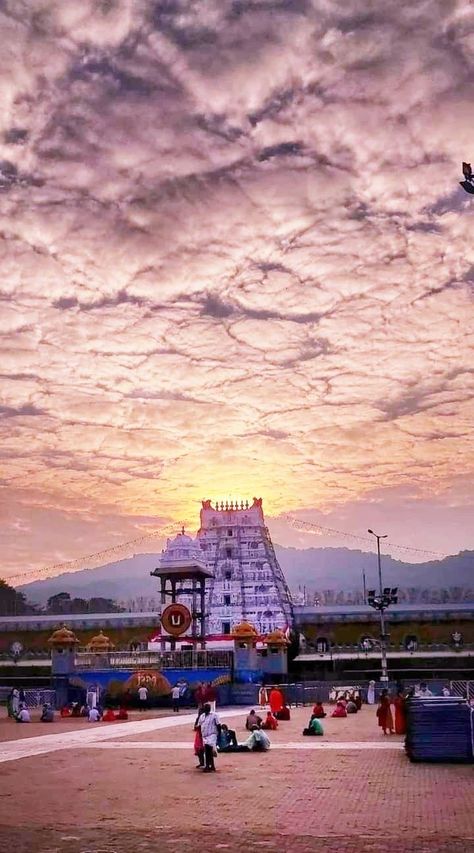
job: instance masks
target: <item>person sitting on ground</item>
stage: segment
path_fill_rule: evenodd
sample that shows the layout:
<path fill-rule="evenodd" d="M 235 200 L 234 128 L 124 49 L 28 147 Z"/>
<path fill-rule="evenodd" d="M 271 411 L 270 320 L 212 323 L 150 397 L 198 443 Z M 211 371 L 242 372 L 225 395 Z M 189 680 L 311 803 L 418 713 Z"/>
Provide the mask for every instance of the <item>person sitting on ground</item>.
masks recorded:
<path fill-rule="evenodd" d="M 109 722 L 115 721 L 116 717 L 114 712 L 111 708 L 107 708 L 102 718 L 102 721 Z"/>
<path fill-rule="evenodd" d="M 262 722 L 261 717 L 256 714 L 255 710 L 251 710 L 246 719 L 245 728 L 250 731 L 255 726 L 260 729 Z"/>
<path fill-rule="evenodd" d="M 230 752 L 235 751 L 238 745 L 235 731 L 228 728 L 227 724 L 222 724 L 220 732 L 218 736 L 217 747 L 220 752 Z"/>
<path fill-rule="evenodd" d="M 71 711 L 68 705 L 66 705 L 61 708 L 60 713 L 61 718 L 71 717 Z"/>
<path fill-rule="evenodd" d="M 93 723 L 96 722 L 100 721 L 100 716 L 99 709 L 96 707 L 91 707 L 89 711 L 88 717 L 88 721 Z"/>
<path fill-rule="evenodd" d="M 326 716 L 326 712 L 324 710 L 322 703 L 318 700 L 313 707 L 313 709 L 312 716 L 318 718 L 323 718 Z"/>
<path fill-rule="evenodd" d="M 280 711 L 275 715 L 278 720 L 281 720 L 286 721 L 290 720 L 290 710 L 287 704 L 284 704 Z"/>
<path fill-rule="evenodd" d="M 127 709 L 121 706 L 116 716 L 117 721 L 118 720 L 128 720 L 128 717 L 129 718 Z"/>
<path fill-rule="evenodd" d="M 271 711 L 268 711 L 265 719 L 261 725 L 261 728 L 267 730 L 276 730 L 278 727 L 278 721 L 273 715 Z"/>
<path fill-rule="evenodd" d="M 258 726 L 254 726 L 249 737 L 242 746 L 238 747 L 238 751 L 269 751 L 271 744 L 270 740 L 264 731 L 261 730 Z"/>
<path fill-rule="evenodd" d="M 87 704 L 83 704 L 80 709 L 80 717 L 87 717 L 89 712 L 89 707 Z"/>
<path fill-rule="evenodd" d="M 49 703 L 43 703 L 42 713 L 40 719 L 41 722 L 45 722 L 49 723 L 54 721 L 54 710 Z"/>
<path fill-rule="evenodd" d="M 31 719 L 29 711 L 24 703 L 20 703 L 19 710 L 15 720 L 19 723 L 30 723 Z"/>
<path fill-rule="evenodd" d="M 319 718 L 313 714 L 310 719 L 308 727 L 303 730 L 303 736 L 320 736 L 324 735 L 323 727 L 319 720 Z"/>
<path fill-rule="evenodd" d="M 332 717 L 337 718 L 342 718 L 347 717 L 347 711 L 343 700 L 338 700 L 335 708 L 331 715 Z"/>
<path fill-rule="evenodd" d="M 357 713 L 357 706 L 355 702 L 350 698 L 347 702 L 346 706 L 346 710 L 347 714 L 353 714 Z"/>
<path fill-rule="evenodd" d="M 358 711 L 360 711 L 362 706 L 362 698 L 359 690 L 355 695 L 354 697 L 354 701 L 356 705 Z"/>
<path fill-rule="evenodd" d="M 80 717 L 80 707 L 79 702 L 73 702 L 71 708 L 71 716 L 74 717 Z"/>

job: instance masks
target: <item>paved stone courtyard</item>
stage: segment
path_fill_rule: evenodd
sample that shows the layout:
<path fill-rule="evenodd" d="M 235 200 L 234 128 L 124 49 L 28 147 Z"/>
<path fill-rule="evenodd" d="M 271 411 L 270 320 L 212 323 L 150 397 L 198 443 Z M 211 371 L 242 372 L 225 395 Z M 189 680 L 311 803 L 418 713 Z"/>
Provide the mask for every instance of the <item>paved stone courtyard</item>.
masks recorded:
<path fill-rule="evenodd" d="M 0 720 L 0 849 L 44 853 L 115 853 L 222 850 L 231 853 L 250 850 L 357 853 L 377 851 L 395 853 L 474 850 L 474 777 L 472 765 L 411 764 L 404 755 L 401 738 L 380 735 L 373 708 L 365 707 L 359 715 L 342 720 L 325 719 L 325 736 L 321 739 L 302 738 L 301 733 L 310 709 L 293 709 L 292 720 L 271 734 L 272 748 L 268 754 L 231 754 L 217 757 L 218 773 L 205 776 L 194 768 L 192 715 L 134 715 L 129 723 L 95 724 L 70 719 L 47 726 L 35 723 L 25 727 L 4 719 Z M 231 709 L 221 712 L 243 741 L 245 712 Z"/>

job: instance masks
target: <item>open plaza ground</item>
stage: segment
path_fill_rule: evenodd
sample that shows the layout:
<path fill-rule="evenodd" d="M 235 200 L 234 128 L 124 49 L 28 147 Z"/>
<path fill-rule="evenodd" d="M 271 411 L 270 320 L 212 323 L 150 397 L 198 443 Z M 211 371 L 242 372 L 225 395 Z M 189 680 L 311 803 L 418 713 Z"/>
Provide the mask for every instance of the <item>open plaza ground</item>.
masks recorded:
<path fill-rule="evenodd" d="M 0 849 L 32 853 L 104 853 L 190 851 L 308 851 L 391 853 L 474 850 L 474 782 L 472 765 L 410 763 L 405 755 L 401 736 L 384 737 L 376 725 L 375 708 L 364 707 L 359 714 L 343 719 L 325 718 L 323 738 L 303 738 L 301 733 L 310 713 L 310 708 L 293 708 L 291 722 L 281 722 L 278 731 L 270 733 L 273 748 L 265 754 L 228 754 L 217 757 L 218 773 L 203 775 L 195 766 L 192 728 L 195 714 L 133 713 L 129 722 L 91 724 L 83 720 L 60 720 L 49 726 L 36 722 L 21 726 L 3 716 L 0 721 Z M 239 740 L 244 741 L 246 709 L 229 708 L 221 710 L 222 720 L 235 729 Z"/>

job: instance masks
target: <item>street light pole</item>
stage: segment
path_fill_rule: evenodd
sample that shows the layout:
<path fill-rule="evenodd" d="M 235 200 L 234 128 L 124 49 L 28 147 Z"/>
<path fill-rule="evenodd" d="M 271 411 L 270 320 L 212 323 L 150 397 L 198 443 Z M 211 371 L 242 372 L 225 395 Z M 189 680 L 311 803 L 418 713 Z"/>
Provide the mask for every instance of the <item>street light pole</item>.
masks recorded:
<path fill-rule="evenodd" d="M 380 615 L 380 631 L 381 635 L 380 639 L 381 659 L 381 666 L 382 672 L 380 681 L 388 682 L 388 671 L 385 632 L 385 623 L 384 614 L 385 604 L 383 588 L 381 563 L 380 540 L 388 537 L 385 535 L 379 535 L 369 528 L 368 532 L 376 538 L 377 542 L 378 575 L 379 577 L 379 599 L 380 603 L 378 607 Z"/>

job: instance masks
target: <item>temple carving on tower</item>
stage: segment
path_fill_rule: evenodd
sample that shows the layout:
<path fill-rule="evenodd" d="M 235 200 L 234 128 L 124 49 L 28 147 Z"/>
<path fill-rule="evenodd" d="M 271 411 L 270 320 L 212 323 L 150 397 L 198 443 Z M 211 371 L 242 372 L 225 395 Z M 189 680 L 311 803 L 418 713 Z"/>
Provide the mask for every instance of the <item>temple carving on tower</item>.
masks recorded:
<path fill-rule="evenodd" d="M 178 547 L 180 538 L 186 541 L 186 548 L 192 550 L 194 556 L 198 553 L 210 572 L 206 592 L 206 634 L 211 635 L 222 635 L 231 634 L 233 627 L 243 621 L 250 621 L 261 635 L 280 629 L 285 630 L 293 626 L 293 607 L 290 593 L 276 555 L 264 517 L 261 498 L 253 498 L 252 503 L 245 501 L 218 502 L 213 506 L 210 500 L 203 501 L 200 513 L 200 527 L 194 540 L 182 533 L 169 543 L 163 554 L 162 566 Z M 178 599 L 185 603 L 185 596 Z"/>

